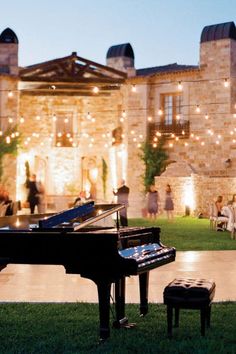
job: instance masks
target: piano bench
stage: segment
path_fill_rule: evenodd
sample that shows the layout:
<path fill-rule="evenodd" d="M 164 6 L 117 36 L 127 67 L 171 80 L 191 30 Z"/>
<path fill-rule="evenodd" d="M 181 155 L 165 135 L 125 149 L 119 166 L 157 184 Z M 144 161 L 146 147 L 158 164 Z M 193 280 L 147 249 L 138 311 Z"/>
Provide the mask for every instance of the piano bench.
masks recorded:
<path fill-rule="evenodd" d="M 175 309 L 175 327 L 179 327 L 179 315 L 180 309 L 193 309 L 200 310 L 201 326 L 201 335 L 204 336 L 205 334 L 205 324 L 210 327 L 211 306 L 215 293 L 216 284 L 213 280 L 199 279 L 188 279 L 178 278 L 180 279 L 175 279 L 165 287 L 163 295 L 164 297 L 164 302 L 167 306 L 167 329 L 168 337 L 171 338 L 172 336 L 172 329 L 173 309 Z"/>

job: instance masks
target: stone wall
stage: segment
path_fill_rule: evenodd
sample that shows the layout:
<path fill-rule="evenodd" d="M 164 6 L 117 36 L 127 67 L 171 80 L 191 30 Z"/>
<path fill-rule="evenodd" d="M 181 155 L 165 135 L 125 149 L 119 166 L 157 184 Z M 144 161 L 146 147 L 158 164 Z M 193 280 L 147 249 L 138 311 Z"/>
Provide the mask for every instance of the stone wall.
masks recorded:
<path fill-rule="evenodd" d="M 155 184 L 160 196 L 160 200 L 161 212 L 164 213 L 163 209 L 165 198 L 165 193 L 166 183 L 170 184 L 173 192 L 175 211 L 175 215 L 184 216 L 186 213 L 186 206 L 190 207 L 190 214 L 197 217 L 200 213 L 207 217 L 209 216 L 210 205 L 215 201 L 218 195 L 222 195 L 225 206 L 232 198 L 232 195 L 236 193 L 236 177 L 212 177 L 200 175 L 191 172 L 191 175 L 183 177 L 178 175 L 178 166 L 175 166 L 176 174 L 172 173 L 167 173 L 155 178 Z M 174 172 L 174 166 L 172 170 Z"/>

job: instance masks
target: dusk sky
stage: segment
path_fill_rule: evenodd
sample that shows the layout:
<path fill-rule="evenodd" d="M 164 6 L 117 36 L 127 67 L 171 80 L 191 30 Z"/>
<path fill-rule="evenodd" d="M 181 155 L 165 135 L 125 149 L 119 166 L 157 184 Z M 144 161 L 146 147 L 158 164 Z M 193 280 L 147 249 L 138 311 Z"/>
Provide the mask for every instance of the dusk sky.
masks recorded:
<path fill-rule="evenodd" d="M 80 56 L 102 64 L 106 64 L 106 54 L 109 47 L 113 45 L 129 42 L 133 48 L 135 56 L 135 68 L 141 68 L 168 64 L 176 62 L 180 64 L 199 64 L 199 45 L 201 32 L 204 26 L 231 21 L 236 22 L 236 0 L 66 0 L 16 0 L 6 1 L 0 0 L 0 32 L 9 26 L 19 38 L 19 65 L 25 66 L 69 55 L 74 51 Z"/>

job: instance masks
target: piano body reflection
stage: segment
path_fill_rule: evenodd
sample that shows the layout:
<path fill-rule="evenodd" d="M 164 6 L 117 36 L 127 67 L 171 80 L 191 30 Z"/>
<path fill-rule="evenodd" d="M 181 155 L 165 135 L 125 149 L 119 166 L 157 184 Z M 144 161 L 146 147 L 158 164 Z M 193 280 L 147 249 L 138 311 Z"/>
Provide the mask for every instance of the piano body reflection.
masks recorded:
<path fill-rule="evenodd" d="M 120 327 L 128 323 L 125 313 L 125 276 L 139 275 L 140 305 L 140 314 L 145 315 L 148 310 L 148 278 L 150 270 L 175 260 L 175 248 L 163 246 L 160 241 L 160 229 L 156 227 L 135 227 L 119 228 L 118 213 L 124 205 L 112 204 L 94 205 L 94 202 L 89 202 L 80 206 L 55 214 L 14 215 L 0 218 L 0 259 L 1 263 L 0 270 L 10 263 L 15 264 L 34 264 L 63 265 L 67 274 L 79 274 L 83 277 L 90 279 L 96 284 L 98 293 L 100 328 L 100 339 L 104 340 L 110 336 L 109 316 L 111 284 L 115 282 L 115 309 L 116 317 L 114 323 L 114 327 Z M 112 217 L 116 217 L 111 226 L 106 225 L 105 221 Z"/>

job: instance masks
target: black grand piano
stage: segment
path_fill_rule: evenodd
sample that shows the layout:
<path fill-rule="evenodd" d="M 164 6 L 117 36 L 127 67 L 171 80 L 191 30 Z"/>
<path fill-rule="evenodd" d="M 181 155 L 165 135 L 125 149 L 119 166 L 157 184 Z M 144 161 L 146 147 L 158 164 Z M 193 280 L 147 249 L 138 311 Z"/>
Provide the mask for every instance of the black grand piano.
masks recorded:
<path fill-rule="evenodd" d="M 148 311 L 148 279 L 150 270 L 171 262 L 175 260 L 175 248 L 161 245 L 160 238 L 160 229 L 156 227 L 119 227 L 118 213 L 124 205 L 114 204 L 96 204 L 92 201 L 56 214 L 41 214 L 8 216 L 0 218 L 0 270 L 10 263 L 17 264 L 34 264 L 63 265 L 67 274 L 78 274 L 95 282 L 97 286 L 99 307 L 100 331 L 100 340 L 106 340 L 110 335 L 110 321 L 109 316 L 110 306 L 111 284 L 115 283 L 115 320 L 113 324 L 116 327 L 129 326 L 128 320 L 125 316 L 125 277 L 133 275 L 139 275 L 140 305 L 140 315 L 145 315 Z"/>

